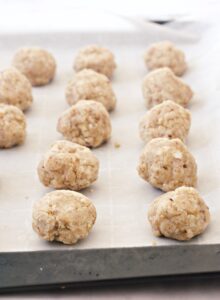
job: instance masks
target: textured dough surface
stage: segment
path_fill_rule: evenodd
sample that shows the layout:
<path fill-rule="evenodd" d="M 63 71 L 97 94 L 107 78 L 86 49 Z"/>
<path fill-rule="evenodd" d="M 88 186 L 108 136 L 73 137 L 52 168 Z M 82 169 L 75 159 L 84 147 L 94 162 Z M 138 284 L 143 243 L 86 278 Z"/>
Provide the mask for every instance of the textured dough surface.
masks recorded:
<path fill-rule="evenodd" d="M 141 120 L 139 126 L 139 130 L 140 136 L 143 141 L 147 143 L 154 138 L 162 137 L 166 137 L 171 139 L 175 138 L 179 138 L 184 142 L 189 132 L 191 121 L 191 116 L 189 111 L 183 108 L 183 107 L 172 101 L 169 100 L 155 106 L 149 110 Z"/>
<path fill-rule="evenodd" d="M 142 88 L 143 96 L 146 102 L 147 107 L 150 108 L 167 100 L 171 100 L 183 106 L 187 106 L 193 96 L 193 93 L 190 87 L 179 78 L 168 68 L 161 68 L 153 71 L 146 75 L 143 81 Z"/>
<path fill-rule="evenodd" d="M 64 190 L 54 191 L 46 194 L 42 199 L 35 203 L 33 210 L 32 227 L 43 239 L 50 241 L 58 241 L 67 244 L 74 244 L 78 241 L 87 237 L 95 222 L 96 218 L 96 209 L 90 200 L 82 194 L 76 192 Z"/>
<path fill-rule="evenodd" d="M 56 189 L 65 189 L 80 190 L 89 186 L 96 180 L 98 176 L 99 164 L 98 160 L 90 150 L 90 149 L 68 141 L 58 141 L 53 144 L 51 148 L 43 157 L 38 167 L 38 173 L 40 181 L 46 186 L 52 187 Z"/>
<path fill-rule="evenodd" d="M 63 134 L 64 137 L 71 141 L 87 147 L 98 147 L 109 139 L 111 135 L 111 124 L 109 115 L 107 111 L 104 106 L 100 103 L 95 101 L 89 100 L 81 100 L 74 105 L 62 114 L 58 121 L 57 128 L 58 131 Z"/>
<path fill-rule="evenodd" d="M 184 52 L 174 46 L 175 45 L 168 41 L 163 41 L 158 43 L 152 44 L 146 52 L 144 57 L 146 65 L 149 70 L 153 70 L 158 68 L 167 67 L 171 69 L 174 73 L 175 75 L 179 76 L 183 75 L 187 68 Z"/>
<path fill-rule="evenodd" d="M 164 191 L 170 191 L 175 189 L 181 186 L 190 186 L 195 187 L 197 180 L 197 166 L 194 158 L 183 143 L 178 139 L 159 138 L 155 138 L 148 143 L 141 154 L 138 169 L 139 174 L 144 180 L 148 181 L 151 185 Z"/>
<path fill-rule="evenodd" d="M 109 79 L 104 75 L 96 72 L 90 69 L 84 69 L 75 74 L 72 80 L 70 80 L 66 88 L 66 98 L 67 102 L 71 105 L 76 104 L 80 100 L 85 99 L 83 100 L 92 99 L 103 104 L 109 112 L 115 108 L 116 101 L 116 97 L 113 91 L 111 83 Z"/>
<path fill-rule="evenodd" d="M 32 95 L 32 88 L 30 83 L 26 77 L 16 69 L 11 67 L 4 70 L 0 72 L 0 103 L 2 103 L 16 106 L 22 110 L 24 111 L 25 110 L 31 106 L 33 98 Z"/>
<path fill-rule="evenodd" d="M 209 210 L 205 203 L 199 194 L 197 190 L 191 187 L 181 187 L 173 191 L 166 193 L 161 196 L 157 198 L 151 203 L 148 213 L 148 218 L 155 236 L 164 236 L 169 238 L 176 239 L 182 241 L 191 239 L 195 236 L 201 234 L 205 230 L 208 225 L 210 221 L 210 215 Z"/>

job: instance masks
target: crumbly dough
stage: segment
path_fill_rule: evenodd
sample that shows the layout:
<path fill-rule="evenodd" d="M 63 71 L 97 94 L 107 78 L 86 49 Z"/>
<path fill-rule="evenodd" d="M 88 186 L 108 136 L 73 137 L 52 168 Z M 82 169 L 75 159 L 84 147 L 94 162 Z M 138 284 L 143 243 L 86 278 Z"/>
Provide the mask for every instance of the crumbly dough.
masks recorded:
<path fill-rule="evenodd" d="M 57 128 L 58 131 L 63 134 L 64 137 L 71 141 L 87 147 L 98 147 L 109 139 L 111 135 L 111 124 L 109 115 L 107 111 L 104 106 L 100 103 L 95 101 L 89 100 L 81 100 L 74 105 L 62 114 L 58 121 Z"/>
<path fill-rule="evenodd" d="M 141 120 L 139 127 L 140 136 L 144 142 L 148 142 L 154 138 L 162 137 L 166 137 L 171 139 L 176 138 L 180 139 L 184 142 L 188 134 L 190 128 L 191 120 L 191 116 L 189 111 L 183 108 L 183 107 L 172 101 L 169 100 L 155 106 L 149 110 Z"/>
<path fill-rule="evenodd" d="M 97 179 L 98 175 L 99 165 L 99 161 L 89 149 L 83 146 L 67 141 L 58 141 L 53 144 L 51 148 L 43 157 L 39 164 L 38 169 L 38 173 L 40 181 L 46 186 L 52 187 L 56 189 L 65 189 L 80 190 L 89 186 Z"/>
<path fill-rule="evenodd" d="M 81 49 L 78 53 L 75 59 L 74 68 L 77 72 L 83 69 L 92 69 L 97 72 L 101 73 L 105 75 L 109 78 L 111 78 L 116 67 L 114 56 L 112 52 L 106 48 L 96 45 L 90 45 Z"/>
<path fill-rule="evenodd" d="M 96 210 L 94 205 L 88 198 L 81 194 L 76 192 L 64 190 L 56 191 L 48 193 L 34 205 L 32 223 L 33 229 L 44 239 L 50 241 L 58 241 L 67 244 L 74 244 L 78 241 L 87 237 L 95 222 L 96 218 Z"/>
<path fill-rule="evenodd" d="M 145 180 L 155 187 L 160 189 L 164 191 L 170 191 L 175 189 L 181 186 L 190 186 L 195 187 L 197 180 L 197 166 L 194 158 L 183 143 L 178 139 L 159 138 L 155 138 L 148 143 L 141 154 L 138 169 L 139 175 Z"/>
<path fill-rule="evenodd" d="M 171 69 L 175 74 L 175 75 L 179 76 L 183 75 L 187 68 L 184 52 L 174 46 L 175 45 L 168 41 L 164 41 L 158 43 L 152 44 L 146 52 L 144 57 L 146 65 L 149 70 L 152 70 L 163 67 L 167 67 Z"/>
<path fill-rule="evenodd" d="M 33 98 L 32 95 L 32 88 L 30 83 L 26 77 L 24 75 L 14 68 L 10 67 L 0 72 L 0 103 L 3 103 L 16 106 L 22 110 L 24 111 L 25 110 L 31 106 Z"/>
<path fill-rule="evenodd" d="M 35 47 L 28 48 L 22 48 L 17 51 L 12 62 L 14 67 L 15 67 L 22 73 L 27 77 L 33 86 L 40 86 L 48 84 L 54 78 L 56 69 L 56 63 L 54 58 L 51 53 L 43 49 Z"/>
<path fill-rule="evenodd" d="M 23 143 L 25 139 L 26 133 L 26 122 L 25 117 L 22 111 L 18 108 L 12 105 L 2 104 L 0 104 L 0 148 L 9 148 L 16 145 Z"/>
<path fill-rule="evenodd" d="M 185 107 L 189 102 L 193 96 L 193 93 L 190 87 L 179 78 L 168 68 L 161 68 L 151 72 L 144 78 L 142 86 L 142 90 L 144 98 L 146 102 L 147 107 L 150 108 L 157 104 L 159 104 L 167 100 L 171 100 Z"/>
<path fill-rule="evenodd" d="M 116 101 L 116 97 L 113 91 L 111 83 L 109 79 L 105 75 L 98 73 L 93 70 L 89 69 L 83 69 L 83 70 L 75 74 L 72 80 L 70 80 L 66 88 L 66 100 L 71 106 L 80 100 L 92 99 L 103 104 L 109 112 L 115 108 Z"/>
<path fill-rule="evenodd" d="M 210 221 L 210 215 L 209 210 L 205 203 L 199 194 L 197 190 L 191 187 L 179 187 L 174 191 L 168 192 L 157 198 L 151 203 L 148 213 L 148 218 L 155 236 L 163 236 L 174 239 L 182 241 L 191 239 L 195 236 L 201 234 L 205 230 L 208 225 Z"/>

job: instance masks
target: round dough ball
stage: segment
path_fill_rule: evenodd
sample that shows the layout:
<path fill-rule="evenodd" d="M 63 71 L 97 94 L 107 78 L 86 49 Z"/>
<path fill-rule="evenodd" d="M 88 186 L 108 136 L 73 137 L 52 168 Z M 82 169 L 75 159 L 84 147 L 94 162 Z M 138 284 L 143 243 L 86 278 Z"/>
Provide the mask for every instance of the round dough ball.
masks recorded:
<path fill-rule="evenodd" d="M 105 75 L 109 78 L 111 78 L 116 67 L 114 56 L 112 52 L 106 48 L 96 45 L 90 45 L 81 49 L 78 53 L 75 59 L 74 68 L 77 72 L 83 69 L 92 69 L 97 72 Z"/>
<path fill-rule="evenodd" d="M 48 193 L 34 205 L 33 211 L 32 224 L 33 228 L 38 235 L 44 239 L 50 241 L 58 241 L 67 244 L 74 244 L 78 241 L 87 237 L 95 222 L 96 218 L 96 210 L 94 205 L 88 198 L 81 194 L 76 192 L 64 190 L 56 191 Z"/>
<path fill-rule="evenodd" d="M 16 145 L 23 143 L 25 139 L 26 133 L 26 124 L 25 117 L 22 111 L 18 108 L 12 105 L 0 104 L 0 148 L 9 148 Z"/>
<path fill-rule="evenodd" d="M 57 128 L 58 131 L 63 134 L 64 137 L 71 141 L 87 147 L 98 147 L 109 139 L 111 135 L 111 124 L 109 115 L 107 111 L 104 106 L 100 103 L 95 101 L 89 100 L 81 100 L 74 105 L 62 114 L 58 121 Z"/>
<path fill-rule="evenodd" d="M 56 63 L 54 58 L 51 53 L 43 49 L 35 47 L 28 48 L 23 48 L 19 49 L 15 55 L 12 64 L 16 68 L 27 77 L 33 86 L 40 86 L 48 84 L 54 78 L 56 69 Z"/>
<path fill-rule="evenodd" d="M 210 221 L 210 215 L 209 210 L 205 203 L 199 194 L 197 190 L 191 187 L 179 187 L 174 191 L 168 192 L 157 198 L 151 203 L 148 213 L 148 218 L 155 236 L 163 236 L 174 239 L 182 241 L 191 239 L 195 236 L 201 234 L 205 230 L 208 225 Z"/>
<path fill-rule="evenodd" d="M 83 70 L 75 74 L 72 80 L 70 80 L 67 86 L 66 91 L 66 100 L 71 106 L 80 100 L 92 99 L 103 104 L 109 112 L 115 108 L 116 100 L 115 94 L 114 94 L 110 80 L 104 75 L 96 72 L 90 69 L 83 69 Z"/>
<path fill-rule="evenodd" d="M 155 106 L 147 112 L 145 116 L 142 119 L 139 125 L 139 130 L 141 139 L 146 143 L 155 138 L 162 137 L 166 137 L 171 139 L 175 138 L 179 138 L 184 142 L 189 132 L 191 121 L 191 116 L 189 111 L 185 109 L 181 106 L 172 101 L 169 100 Z"/>
<path fill-rule="evenodd" d="M 185 107 L 189 102 L 193 96 L 193 93 L 190 87 L 179 78 L 174 75 L 172 71 L 168 68 L 162 68 L 151 72 L 145 77 L 143 81 L 142 88 L 143 96 L 146 102 L 147 107 L 150 108 L 167 100 L 171 100 Z"/>
<path fill-rule="evenodd" d="M 174 73 L 175 75 L 179 76 L 183 75 L 187 68 L 184 52 L 174 46 L 171 42 L 167 41 L 163 41 L 158 43 L 152 44 L 146 52 L 144 57 L 146 65 L 149 70 L 153 70 L 158 68 L 167 67 L 171 69 Z"/>
<path fill-rule="evenodd" d="M 56 189 L 65 189 L 80 190 L 89 186 L 96 180 L 98 176 L 99 164 L 98 160 L 90 150 L 90 149 L 68 141 L 58 141 L 53 144 L 51 148 L 43 157 L 39 164 L 38 169 L 38 173 L 40 181 L 46 186 L 52 187 Z"/>
<path fill-rule="evenodd" d="M 24 75 L 14 68 L 11 67 L 4 70 L 0 72 L 0 103 L 3 103 L 16 106 L 19 108 L 24 111 L 25 110 L 31 106 L 33 98 L 32 95 L 32 88 L 29 81 L 28 80 Z"/>
<path fill-rule="evenodd" d="M 194 158 L 183 143 L 178 139 L 159 138 L 155 138 L 148 143 L 141 154 L 138 169 L 139 174 L 144 180 L 148 181 L 151 185 L 164 191 L 168 191 L 173 190 L 181 186 L 190 186 L 195 187 L 197 180 L 197 166 Z"/>

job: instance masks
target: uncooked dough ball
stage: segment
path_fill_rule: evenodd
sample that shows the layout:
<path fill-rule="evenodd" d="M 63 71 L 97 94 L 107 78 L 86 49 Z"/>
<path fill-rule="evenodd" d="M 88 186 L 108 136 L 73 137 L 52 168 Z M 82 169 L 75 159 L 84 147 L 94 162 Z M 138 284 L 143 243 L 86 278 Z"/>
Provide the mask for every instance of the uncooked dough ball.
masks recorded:
<path fill-rule="evenodd" d="M 175 74 L 175 75 L 180 76 L 185 72 L 187 67 L 184 52 L 174 46 L 171 42 L 167 41 L 163 41 L 163 42 L 156 43 L 151 45 L 145 54 L 144 58 L 145 60 L 146 65 L 150 71 L 151 70 L 152 70 L 163 67 L 167 67 L 171 69 Z"/>
<path fill-rule="evenodd" d="M 56 63 L 54 58 L 51 53 L 43 49 L 35 47 L 31 47 L 29 48 L 22 48 L 18 50 L 14 57 L 13 62 L 13 66 L 15 67 L 22 73 L 27 77 L 33 86 L 40 86 L 48 84 L 54 78 L 56 69 Z"/>
<path fill-rule="evenodd" d="M 58 141 L 53 144 L 51 148 L 43 157 L 38 167 L 38 173 L 40 181 L 46 186 L 52 187 L 56 189 L 64 188 L 65 189 L 80 190 L 89 186 L 96 180 L 98 176 L 99 164 L 98 160 L 90 150 L 90 149 L 68 141 Z"/>
<path fill-rule="evenodd" d="M 96 72 L 90 69 L 83 69 L 83 70 L 75 74 L 72 80 L 70 80 L 67 86 L 66 91 L 66 97 L 67 101 L 71 106 L 80 100 L 92 99 L 103 104 L 109 112 L 115 108 L 116 100 L 115 94 L 114 94 L 110 80 L 104 75 Z"/>
<path fill-rule="evenodd" d="M 48 241 L 58 241 L 67 244 L 74 244 L 78 241 L 87 237 L 95 222 L 96 218 L 96 211 L 95 207 L 89 199 L 80 193 L 64 190 L 54 191 L 46 194 L 42 199 L 35 203 L 33 210 L 32 226 L 39 236 Z"/>
<path fill-rule="evenodd" d="M 9 148 L 16 145 L 23 143 L 24 140 L 26 135 L 26 124 L 25 117 L 22 111 L 18 108 L 12 105 L 0 104 L 0 148 Z"/>
<path fill-rule="evenodd" d="M 147 107 L 150 108 L 157 104 L 159 104 L 167 100 L 171 100 L 185 107 L 189 102 L 193 96 L 193 93 L 190 87 L 179 78 L 173 74 L 173 72 L 168 68 L 162 68 L 151 72 L 144 78 L 142 86 L 143 95 L 146 102 Z"/>
<path fill-rule="evenodd" d="M 3 103 L 16 106 L 22 110 L 24 111 L 25 110 L 31 106 L 33 98 L 32 95 L 32 88 L 29 81 L 28 80 L 24 75 L 14 68 L 11 67 L 0 72 L 0 103 Z"/>
<path fill-rule="evenodd" d="M 90 45 L 81 49 L 78 53 L 75 59 L 74 68 L 77 72 L 83 69 L 92 69 L 97 72 L 101 73 L 105 75 L 109 78 L 111 78 L 116 67 L 116 65 L 113 53 L 109 50 L 107 48 L 101 47 L 97 45 Z"/>
<path fill-rule="evenodd" d="M 58 121 L 57 128 L 58 131 L 63 134 L 64 137 L 71 141 L 87 147 L 98 147 L 109 139 L 111 135 L 111 124 L 109 115 L 107 111 L 104 106 L 100 103 L 95 101 L 89 100 L 81 100 L 74 105 L 62 114 Z"/>
<path fill-rule="evenodd" d="M 183 143 L 178 139 L 159 138 L 155 138 L 148 143 L 141 154 L 138 169 L 139 174 L 144 180 L 148 181 L 151 185 L 164 191 L 170 191 L 175 189 L 181 186 L 190 186 L 195 187 L 197 180 L 197 166 L 194 158 Z"/>
<path fill-rule="evenodd" d="M 172 101 L 169 100 L 155 106 L 147 112 L 140 122 L 139 127 L 140 136 L 146 143 L 155 138 L 162 137 L 166 137 L 171 139 L 175 138 L 179 138 L 184 142 L 188 134 L 190 128 L 191 118 L 190 112 L 179 105 Z"/>
<path fill-rule="evenodd" d="M 168 192 L 157 198 L 151 203 L 148 213 L 148 218 L 155 236 L 163 236 L 174 239 L 183 241 L 191 239 L 195 236 L 201 234 L 205 230 L 208 225 L 210 221 L 210 215 L 209 210 L 205 203 L 199 194 L 197 190 L 191 187 L 179 187 L 174 191 Z"/>

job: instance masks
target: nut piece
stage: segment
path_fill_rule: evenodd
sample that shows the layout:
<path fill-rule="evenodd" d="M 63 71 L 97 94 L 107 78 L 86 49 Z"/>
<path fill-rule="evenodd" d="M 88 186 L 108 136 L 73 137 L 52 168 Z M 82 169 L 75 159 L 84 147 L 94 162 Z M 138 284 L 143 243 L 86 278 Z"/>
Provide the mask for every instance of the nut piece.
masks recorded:
<path fill-rule="evenodd" d="M 178 139 L 157 138 L 150 141 L 146 146 L 141 154 L 138 168 L 138 172 L 140 176 L 151 184 L 155 187 L 160 189 L 164 191 L 168 191 L 173 190 L 181 186 L 195 186 L 197 181 L 197 166 L 195 160 L 184 144 Z"/>
<path fill-rule="evenodd" d="M 97 45 L 90 45 L 81 49 L 78 53 L 75 59 L 74 68 L 77 72 L 83 69 L 92 69 L 97 72 L 101 73 L 105 75 L 109 78 L 111 78 L 116 67 L 116 65 L 113 53 L 109 50 L 107 48 L 101 47 Z"/>
<path fill-rule="evenodd" d="M 33 86 L 39 86 L 48 84 L 55 76 L 56 67 L 56 63 L 54 58 L 51 53 L 43 49 L 35 47 L 31 47 L 29 48 L 22 48 L 17 51 L 14 57 L 12 64 L 16 68 L 27 77 Z"/>
<path fill-rule="evenodd" d="M 74 105 L 62 114 L 58 121 L 57 130 L 64 135 L 64 137 L 71 141 L 87 147 L 98 147 L 109 139 L 111 135 L 111 124 L 108 112 L 102 104 L 98 102 L 90 100 L 81 100 Z"/>
<path fill-rule="evenodd" d="M 96 218 L 96 211 L 95 207 L 89 199 L 80 193 L 64 190 L 54 191 L 46 194 L 42 199 L 35 203 L 33 210 L 32 226 L 36 233 L 44 239 L 50 241 L 58 241 L 67 244 L 74 244 L 78 241 L 87 237 L 95 222 Z"/>
<path fill-rule="evenodd" d="M 25 110 L 31 106 L 33 98 L 32 95 L 32 88 L 29 81 L 28 80 L 24 75 L 14 68 L 11 67 L 4 70 L 0 72 L 0 103 L 3 103 L 16 106 L 19 108 L 24 111 Z"/>
<path fill-rule="evenodd" d="M 22 111 L 18 108 L 12 105 L 0 104 L 0 148 L 9 148 L 16 145 L 23 143 L 24 140 L 26 135 L 26 124 L 25 117 Z"/>
<path fill-rule="evenodd" d="M 68 141 L 58 141 L 53 144 L 51 148 L 43 157 L 39 164 L 38 169 L 38 173 L 40 181 L 46 186 L 52 187 L 56 189 L 65 189 L 80 190 L 89 186 L 96 180 L 98 176 L 99 164 L 98 160 L 90 150 L 90 149 Z"/>
<path fill-rule="evenodd" d="M 145 77 L 143 81 L 142 88 L 143 96 L 146 101 L 147 108 L 150 108 L 157 104 L 159 104 L 167 100 L 171 100 L 185 107 L 189 102 L 193 96 L 193 93 L 190 87 L 186 84 L 179 78 L 174 75 L 172 71 L 168 68 L 162 68 L 151 72 Z"/>
<path fill-rule="evenodd" d="M 171 42 L 167 41 L 163 41 L 158 43 L 152 44 L 146 52 L 144 57 L 146 65 L 149 70 L 153 70 L 158 68 L 167 67 L 171 69 L 175 74 L 175 75 L 179 76 L 183 75 L 186 70 L 187 66 L 185 60 L 185 56 L 183 52 L 179 49 L 174 46 Z"/>
<path fill-rule="evenodd" d="M 139 130 L 141 139 L 147 143 L 153 138 L 164 137 L 171 138 L 169 139 L 178 138 L 184 142 L 188 134 L 190 128 L 191 120 L 191 116 L 189 111 L 185 109 L 181 106 L 172 101 L 169 100 L 155 106 L 147 112 L 140 122 L 139 126 Z"/>
<path fill-rule="evenodd" d="M 90 69 L 83 69 L 83 70 L 75 74 L 72 80 L 70 80 L 66 88 L 66 99 L 69 104 L 72 105 L 82 99 L 86 100 L 88 99 L 92 99 L 103 104 L 109 112 L 115 108 L 116 100 L 115 94 L 114 94 L 110 80 L 104 75 L 96 72 Z"/>
<path fill-rule="evenodd" d="M 155 236 L 163 236 L 174 239 L 182 241 L 191 239 L 195 236 L 201 234 L 205 230 L 208 225 L 210 221 L 210 215 L 209 210 L 205 203 L 199 194 L 197 190 L 191 187 L 180 187 L 175 190 L 162 195 L 154 200 L 151 204 L 148 213 L 148 218 Z"/>

